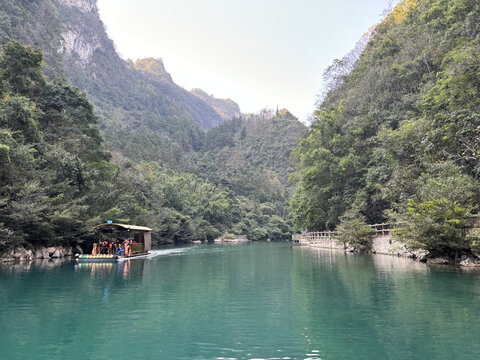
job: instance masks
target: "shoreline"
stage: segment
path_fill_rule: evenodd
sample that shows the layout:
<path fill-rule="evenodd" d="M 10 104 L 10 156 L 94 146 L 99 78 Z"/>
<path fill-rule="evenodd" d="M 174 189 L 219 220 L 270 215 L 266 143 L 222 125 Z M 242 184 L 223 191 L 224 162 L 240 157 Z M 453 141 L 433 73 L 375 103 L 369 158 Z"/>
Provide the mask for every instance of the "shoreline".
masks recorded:
<path fill-rule="evenodd" d="M 466 268 L 480 268 L 480 256 L 472 254 L 464 254 L 459 258 L 459 262 L 455 263 L 452 259 L 445 257 L 430 257 L 429 251 L 423 250 L 412 251 L 407 249 L 406 244 L 392 239 L 391 234 L 382 234 L 374 237 L 370 251 L 364 252 L 358 252 L 347 244 L 345 245 L 340 241 L 336 239 L 328 237 L 316 238 L 306 234 L 292 236 L 292 243 L 304 246 L 308 246 L 314 248 L 335 250 L 349 252 L 356 254 L 364 253 L 376 255 L 386 255 L 407 258 L 417 262 L 422 262 L 428 265 L 443 265 L 458 266 Z"/>
<path fill-rule="evenodd" d="M 83 254 L 83 251 L 79 245 L 71 246 L 65 246 L 61 245 L 48 247 L 41 245 L 36 246 L 29 244 L 15 246 L 1 252 L 0 253 L 0 263 L 5 264 L 15 264 L 27 262 L 31 262 L 37 260 L 49 260 L 60 259 L 68 257 L 73 257 L 75 253 Z"/>

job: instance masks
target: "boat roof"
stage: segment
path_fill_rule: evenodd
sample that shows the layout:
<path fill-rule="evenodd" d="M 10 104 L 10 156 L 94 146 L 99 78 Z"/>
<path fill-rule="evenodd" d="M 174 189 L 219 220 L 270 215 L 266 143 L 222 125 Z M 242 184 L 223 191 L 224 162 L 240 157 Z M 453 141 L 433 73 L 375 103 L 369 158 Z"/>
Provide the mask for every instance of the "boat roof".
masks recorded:
<path fill-rule="evenodd" d="M 94 229 L 106 229 L 112 227 L 121 228 L 127 230 L 149 231 L 152 231 L 152 229 L 147 227 L 134 225 L 127 224 L 113 223 L 109 224 L 108 223 L 104 224 L 101 224 L 94 227 Z"/>

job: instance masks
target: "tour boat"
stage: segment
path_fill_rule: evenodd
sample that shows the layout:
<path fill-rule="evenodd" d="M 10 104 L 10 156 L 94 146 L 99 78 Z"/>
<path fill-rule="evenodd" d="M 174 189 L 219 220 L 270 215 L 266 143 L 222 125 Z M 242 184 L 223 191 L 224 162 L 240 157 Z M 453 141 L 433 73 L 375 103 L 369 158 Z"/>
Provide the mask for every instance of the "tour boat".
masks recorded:
<path fill-rule="evenodd" d="M 111 253 L 103 254 L 97 254 L 95 250 L 97 248 L 95 243 L 92 254 L 76 254 L 76 260 L 79 262 L 117 262 L 129 259 L 140 259 L 149 257 L 151 254 L 151 233 L 152 229 L 142 226 L 114 223 L 109 221 L 105 224 L 95 226 L 94 229 L 98 231 L 98 245 L 105 241 L 109 244 L 120 242 L 122 243 L 127 240 L 131 249 L 131 253 L 126 255 L 124 251 L 116 254 Z"/>

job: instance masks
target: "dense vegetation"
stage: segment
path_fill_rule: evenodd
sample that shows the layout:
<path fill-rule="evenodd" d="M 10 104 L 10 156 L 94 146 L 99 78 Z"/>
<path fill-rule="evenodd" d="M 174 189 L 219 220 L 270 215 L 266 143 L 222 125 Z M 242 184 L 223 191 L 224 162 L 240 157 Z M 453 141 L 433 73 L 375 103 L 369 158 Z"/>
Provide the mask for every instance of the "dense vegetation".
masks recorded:
<path fill-rule="evenodd" d="M 2 0 L 0 3 L 0 45 L 4 45 L 14 40 L 30 44 L 30 45 L 41 47 L 46 59 L 45 71 L 49 77 L 55 77 L 61 75 L 64 69 L 62 54 L 57 51 L 61 46 L 61 34 L 64 28 L 60 21 L 57 9 L 58 3 L 56 0 L 36 0 L 30 1 Z"/>
<path fill-rule="evenodd" d="M 478 245 L 478 237 L 467 228 L 479 210 L 480 190 L 479 184 L 480 170 L 479 154 L 480 136 L 480 6 L 477 0 L 404 0 L 372 32 L 370 40 L 358 59 L 346 58 L 336 62 L 326 73 L 327 94 L 318 105 L 310 131 L 294 152 L 298 168 L 292 179 L 298 186 L 291 202 L 296 227 L 322 230 L 336 227 L 342 217 L 351 221 L 356 217 L 370 223 L 390 221 L 402 224 L 395 233 L 413 248 L 422 247 L 434 253 L 455 255 Z"/>
<path fill-rule="evenodd" d="M 306 131 L 305 126 L 301 123 L 286 110 L 281 110 L 275 114 L 265 109 L 260 114 L 246 118 L 235 118 L 222 124 L 207 133 L 202 151 L 191 155 L 190 159 L 192 171 L 216 186 L 227 189 L 237 197 L 244 214 L 236 226 L 236 232 L 241 233 L 246 233 L 253 239 L 288 239 L 292 227 L 289 221 L 290 214 L 288 203 L 291 193 L 287 180 L 289 172 L 293 171 L 293 164 L 289 161 L 290 152 L 295 146 L 296 142 Z"/>
<path fill-rule="evenodd" d="M 287 112 L 253 117 L 246 120 L 236 118 L 207 133 L 202 152 L 192 153 L 188 167 L 181 172 L 167 168 L 159 161 L 134 161 L 124 157 L 120 165 L 110 160 L 111 155 L 105 150 L 93 107 L 82 93 L 62 80 L 48 81 L 42 72 L 43 56 L 41 51 L 13 42 L 5 46 L 0 62 L 1 97 L 0 106 L 0 241 L 0 245 L 7 246 L 25 241 L 47 245 L 58 243 L 89 242 L 93 239 L 92 226 L 108 219 L 147 225 L 154 227 L 154 240 L 161 242 L 186 242 L 198 239 L 213 239 L 228 233 L 247 235 L 252 240 L 289 238 L 291 226 L 288 222 L 288 197 L 285 174 L 289 167 L 287 143 L 291 149 L 305 127 Z M 235 174 L 229 173 L 234 165 L 239 172 Z M 246 157 L 258 160 L 246 162 Z M 236 163 L 238 158 L 243 158 L 244 162 Z"/>
<path fill-rule="evenodd" d="M 92 240 L 92 225 L 109 219 L 151 226 L 157 242 L 181 242 L 199 239 L 211 239 L 229 234 L 245 234 L 252 240 L 288 238 L 291 231 L 288 207 L 289 194 L 286 172 L 292 170 L 288 155 L 305 127 L 286 112 L 277 115 L 266 112 L 243 120 L 234 101 L 215 99 L 198 89 L 190 93 L 176 85 L 164 67 L 161 59 L 121 60 L 107 35 L 95 7 L 95 0 L 73 2 L 61 0 L 19 2 L 7 0 L 0 3 L 0 47 L 5 50 L 1 67 L 3 83 L 2 94 L 0 149 L 1 162 L 0 242 L 9 245 L 27 240 L 32 243 L 87 242 Z M 40 47 L 46 58 L 43 63 L 41 51 L 10 42 L 13 40 Z M 20 92 L 14 84 L 21 78 L 27 90 Z M 214 128 L 234 114 L 238 117 L 219 128 Z"/>
<path fill-rule="evenodd" d="M 175 84 L 163 66 L 162 59 L 145 59 L 135 62 L 122 60 L 116 52 L 113 42 L 108 38 L 103 24 L 95 8 L 91 12 L 81 8 L 82 1 L 77 1 L 78 6 L 72 6 L 70 1 L 58 0 L 43 0 L 23 1 L 5 0 L 0 3 L 0 46 L 6 45 L 9 41 L 14 40 L 41 48 L 46 57 L 45 70 L 50 80 L 63 75 L 71 84 L 88 93 L 89 100 L 93 103 L 105 141 L 115 157 L 126 157 L 138 160 L 156 160 L 169 167 L 180 169 L 185 166 L 184 153 L 200 150 L 205 131 L 221 123 L 223 119 L 210 105 L 200 98 Z M 88 7 L 89 2 L 94 5 L 96 0 L 82 2 Z M 219 104 L 222 100 L 214 99 Z"/>
<path fill-rule="evenodd" d="M 0 184 L 0 219 L 2 244 L 27 240 L 45 243 L 53 241 L 81 241 L 89 231 L 93 220 L 92 208 L 102 209 L 97 194 L 108 179 L 115 166 L 108 162 L 109 156 L 102 146 L 102 141 L 92 107 L 83 94 L 63 81 L 47 82 L 41 70 L 43 56 L 40 51 L 24 47 L 17 43 L 11 43 L 5 47 L 0 63 Z"/>

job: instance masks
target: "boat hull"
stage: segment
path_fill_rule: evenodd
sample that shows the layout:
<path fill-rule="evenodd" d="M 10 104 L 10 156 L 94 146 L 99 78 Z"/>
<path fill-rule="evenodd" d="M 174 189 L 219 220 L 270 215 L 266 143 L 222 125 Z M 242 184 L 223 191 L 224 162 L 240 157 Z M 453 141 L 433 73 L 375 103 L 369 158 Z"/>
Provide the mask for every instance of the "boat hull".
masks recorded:
<path fill-rule="evenodd" d="M 80 254 L 76 254 L 76 261 L 80 263 L 90 263 L 113 262 L 118 262 L 132 259 L 136 259 L 147 258 L 150 254 L 150 252 L 143 252 L 141 253 L 137 253 L 130 256 L 108 255 L 96 255 Z"/>

